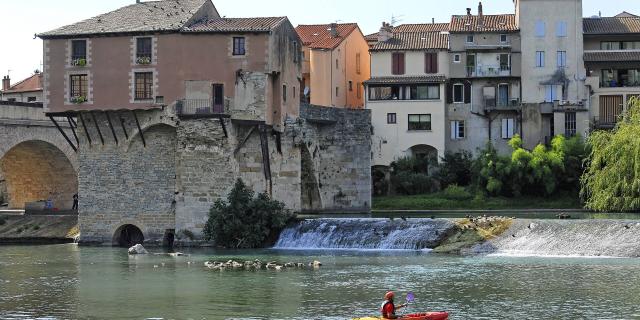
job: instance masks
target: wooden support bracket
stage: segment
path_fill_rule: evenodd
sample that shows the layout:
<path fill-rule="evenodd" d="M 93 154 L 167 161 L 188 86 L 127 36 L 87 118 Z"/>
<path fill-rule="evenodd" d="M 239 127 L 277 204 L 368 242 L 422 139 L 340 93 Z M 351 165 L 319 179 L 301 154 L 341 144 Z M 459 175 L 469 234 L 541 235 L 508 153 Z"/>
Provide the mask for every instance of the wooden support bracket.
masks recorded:
<path fill-rule="evenodd" d="M 55 120 L 53 116 L 49 116 L 50 119 L 54 124 L 74 151 L 77 152 L 78 150 L 76 146 L 75 146 L 67 135 L 64 131 L 59 125 L 57 121 Z"/>

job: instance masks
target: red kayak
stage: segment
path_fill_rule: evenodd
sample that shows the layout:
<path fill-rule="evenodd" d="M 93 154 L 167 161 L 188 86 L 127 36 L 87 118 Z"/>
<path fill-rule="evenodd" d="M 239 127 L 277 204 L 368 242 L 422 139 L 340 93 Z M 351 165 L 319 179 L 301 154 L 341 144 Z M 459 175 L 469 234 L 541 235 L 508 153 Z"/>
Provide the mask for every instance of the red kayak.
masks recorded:
<path fill-rule="evenodd" d="M 449 314 L 446 312 L 429 312 L 425 313 L 418 313 L 401 316 L 397 319 L 404 320 L 448 320 Z M 352 320 L 383 320 L 383 317 L 368 317 L 364 318 L 356 318 Z"/>

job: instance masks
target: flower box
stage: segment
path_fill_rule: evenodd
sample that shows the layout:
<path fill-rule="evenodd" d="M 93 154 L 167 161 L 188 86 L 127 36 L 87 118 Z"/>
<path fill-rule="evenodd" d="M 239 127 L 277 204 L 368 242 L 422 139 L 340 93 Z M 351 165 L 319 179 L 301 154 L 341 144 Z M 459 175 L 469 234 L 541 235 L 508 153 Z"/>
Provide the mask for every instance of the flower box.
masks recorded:
<path fill-rule="evenodd" d="M 71 65 L 74 66 L 82 67 L 86 66 L 87 62 L 87 60 L 85 59 L 74 59 L 73 61 L 72 59 Z"/>
<path fill-rule="evenodd" d="M 76 96 L 71 98 L 71 102 L 77 104 L 81 104 L 87 102 L 87 98 L 83 96 Z"/>
<path fill-rule="evenodd" d="M 145 56 L 147 57 L 139 57 L 136 59 L 136 63 L 142 65 L 147 65 L 151 64 L 152 60 L 151 57 Z"/>

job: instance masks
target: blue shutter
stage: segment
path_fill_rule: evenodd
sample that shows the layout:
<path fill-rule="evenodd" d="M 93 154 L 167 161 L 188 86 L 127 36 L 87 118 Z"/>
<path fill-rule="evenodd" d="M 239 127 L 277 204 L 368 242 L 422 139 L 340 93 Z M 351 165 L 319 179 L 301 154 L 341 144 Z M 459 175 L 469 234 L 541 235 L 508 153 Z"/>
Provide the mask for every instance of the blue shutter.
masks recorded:
<path fill-rule="evenodd" d="M 545 22 L 541 20 L 537 20 L 536 23 L 535 28 L 535 32 L 537 37 L 544 37 L 545 35 Z"/>

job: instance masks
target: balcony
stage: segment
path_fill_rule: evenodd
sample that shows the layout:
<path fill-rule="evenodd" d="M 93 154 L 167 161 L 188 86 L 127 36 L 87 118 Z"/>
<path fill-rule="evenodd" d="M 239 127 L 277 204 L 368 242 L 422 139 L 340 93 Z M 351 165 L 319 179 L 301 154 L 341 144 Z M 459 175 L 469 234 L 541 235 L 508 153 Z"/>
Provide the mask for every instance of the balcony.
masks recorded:
<path fill-rule="evenodd" d="M 508 100 L 502 99 L 497 99 L 494 97 L 488 96 L 484 96 L 484 106 L 486 111 L 517 111 L 521 110 L 521 104 L 519 98 L 513 98 Z"/>
<path fill-rule="evenodd" d="M 229 117 L 229 112 L 228 108 L 224 105 L 215 105 L 212 99 L 183 99 L 176 102 L 176 112 L 178 116 L 188 118 L 208 118 Z"/>
<path fill-rule="evenodd" d="M 601 130 L 609 130 L 614 129 L 618 121 L 619 117 L 620 116 L 612 115 L 607 115 L 599 117 L 594 117 L 593 119 L 592 126 L 594 129 Z"/>
<path fill-rule="evenodd" d="M 466 43 L 465 46 L 466 50 L 474 50 L 478 51 L 483 50 L 510 50 L 512 47 L 511 43 L 507 42 L 499 42 L 501 43 L 493 44 L 484 44 Z"/>
<path fill-rule="evenodd" d="M 471 66 L 467 66 L 467 77 L 506 77 L 511 76 L 511 66 L 507 65 L 496 65 L 490 66 L 484 65 L 486 66 L 476 66 L 478 67 Z"/>

